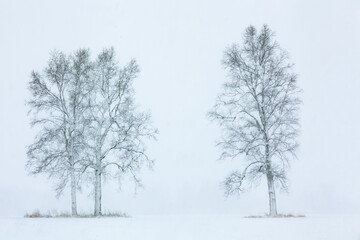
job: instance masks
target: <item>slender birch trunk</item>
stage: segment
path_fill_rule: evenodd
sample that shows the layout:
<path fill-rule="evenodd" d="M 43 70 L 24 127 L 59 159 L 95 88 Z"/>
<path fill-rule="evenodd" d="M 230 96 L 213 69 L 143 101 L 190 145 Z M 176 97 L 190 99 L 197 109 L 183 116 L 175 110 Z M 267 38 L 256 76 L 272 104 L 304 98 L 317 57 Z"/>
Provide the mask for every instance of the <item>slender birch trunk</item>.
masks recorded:
<path fill-rule="evenodd" d="M 73 167 L 71 170 L 71 202 L 72 212 L 72 216 L 77 216 L 77 206 L 76 193 L 77 183 L 76 185 L 75 171 Z"/>
<path fill-rule="evenodd" d="M 272 177 L 271 173 L 268 173 L 267 176 L 268 190 L 269 198 L 270 216 L 274 217 L 275 216 L 277 215 L 276 198 L 275 191 L 273 175 Z"/>
<path fill-rule="evenodd" d="M 96 150 L 96 156 L 95 154 L 96 159 L 95 172 L 94 170 L 95 175 L 94 190 L 94 215 L 97 216 L 101 216 L 102 212 L 101 214 L 101 159 L 100 161 L 101 155 L 101 146 L 101 142 L 102 141 L 98 142 L 98 146 Z"/>
<path fill-rule="evenodd" d="M 102 214 L 101 211 L 101 173 L 97 168 L 95 171 L 95 185 L 94 183 L 95 198 L 94 215 L 97 216 L 101 215 Z"/>
<path fill-rule="evenodd" d="M 267 165 L 267 180 L 268 186 L 269 204 L 269 208 L 270 210 L 269 215 L 273 217 L 277 215 L 276 199 L 274 183 L 274 178 L 271 171 L 271 166 L 269 154 L 269 145 L 267 136 L 266 134 L 266 139 L 265 154 Z"/>
<path fill-rule="evenodd" d="M 76 194 L 77 186 L 75 173 L 74 160 L 74 139 L 71 138 L 73 138 L 70 134 L 70 155 L 70 171 L 71 197 L 71 215 L 73 216 L 77 216 L 77 203 Z"/>

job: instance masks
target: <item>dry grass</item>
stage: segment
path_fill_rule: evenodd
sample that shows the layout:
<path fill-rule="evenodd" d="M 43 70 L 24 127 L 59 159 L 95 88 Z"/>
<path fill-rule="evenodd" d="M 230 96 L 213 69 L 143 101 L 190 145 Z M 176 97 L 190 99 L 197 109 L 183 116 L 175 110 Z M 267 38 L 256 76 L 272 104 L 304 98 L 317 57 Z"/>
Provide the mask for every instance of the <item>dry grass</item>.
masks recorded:
<path fill-rule="evenodd" d="M 103 212 L 102 217 L 123 217 L 128 218 L 131 216 L 129 215 L 125 212 L 109 212 L 109 211 L 104 213 Z"/>
<path fill-rule="evenodd" d="M 243 217 L 246 218 L 302 218 L 306 217 L 305 215 L 301 215 L 287 214 L 279 214 L 275 216 L 271 216 L 268 214 L 264 214 L 266 215 L 254 215 Z"/>
<path fill-rule="evenodd" d="M 49 211 L 46 213 L 42 213 L 37 209 L 31 213 L 27 213 L 23 216 L 26 218 L 68 218 L 72 217 L 70 213 L 66 212 L 63 212 L 59 213 L 56 211 Z M 131 216 L 126 213 L 118 212 L 114 212 L 106 211 L 108 212 L 104 212 L 101 216 L 94 216 L 93 214 L 81 213 L 73 217 L 81 218 L 88 218 L 107 217 L 118 217 L 127 218 Z"/>

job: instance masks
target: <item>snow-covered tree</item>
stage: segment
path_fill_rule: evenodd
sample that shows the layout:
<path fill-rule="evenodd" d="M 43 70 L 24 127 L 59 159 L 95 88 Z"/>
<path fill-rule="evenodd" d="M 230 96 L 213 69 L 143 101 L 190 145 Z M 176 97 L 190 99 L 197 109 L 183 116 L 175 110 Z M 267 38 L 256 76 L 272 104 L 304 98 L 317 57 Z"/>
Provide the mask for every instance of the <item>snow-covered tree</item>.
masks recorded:
<path fill-rule="evenodd" d="M 138 112 L 134 103 L 134 90 L 132 86 L 133 81 L 137 76 L 139 69 L 134 59 L 124 67 L 122 69 L 116 61 L 114 49 L 109 49 L 105 49 L 99 54 L 97 59 L 94 64 L 94 71 L 91 82 L 92 86 L 92 90 L 88 97 L 89 107 L 87 113 L 87 119 L 91 120 L 86 130 L 88 149 L 86 166 L 87 170 L 93 170 L 94 193 L 95 204 L 94 209 L 94 215 L 101 215 L 102 182 L 105 176 L 114 177 L 120 177 L 130 174 L 137 184 L 141 184 L 137 174 L 141 167 L 145 164 L 152 165 L 152 160 L 147 157 L 144 140 L 148 138 L 155 138 L 157 130 L 151 127 L 150 122 L 150 115 L 146 113 Z"/>
<path fill-rule="evenodd" d="M 222 150 L 221 158 L 240 158 L 242 169 L 233 171 L 224 182 L 226 193 L 228 195 L 242 191 L 246 179 L 250 184 L 265 175 L 268 184 L 269 204 L 271 217 L 277 215 L 275 185 L 277 181 L 282 187 L 286 187 L 287 180 L 286 176 L 291 158 L 295 156 L 295 151 L 298 145 L 296 140 L 299 128 L 299 121 L 298 117 L 300 101 L 299 96 L 300 91 L 297 85 L 297 76 L 292 69 L 292 65 L 288 60 L 288 55 L 282 50 L 274 39 L 274 34 L 265 24 L 259 33 L 251 26 L 246 29 L 242 46 L 235 44 L 225 50 L 223 64 L 229 74 L 229 78 L 223 85 L 223 91 L 218 97 L 215 105 L 208 117 L 218 122 L 224 133 L 218 144 Z"/>
<path fill-rule="evenodd" d="M 32 174 L 37 174 L 44 173 L 56 180 L 56 192 L 58 196 L 62 193 L 65 187 L 70 181 L 71 193 L 71 203 L 72 215 L 77 215 L 76 192 L 78 188 L 79 175 L 80 171 L 84 146 L 84 131 L 87 124 L 84 118 L 84 113 L 87 107 L 86 97 L 89 91 L 88 84 L 92 66 L 89 59 L 89 51 L 80 49 L 69 57 L 58 51 L 54 51 L 51 55 L 48 65 L 44 70 L 42 74 L 34 71 L 31 76 L 31 80 L 29 84 L 29 88 L 31 96 L 27 103 L 30 108 L 29 112 L 32 116 L 31 125 L 39 127 L 39 132 L 36 137 L 34 143 L 29 146 L 27 152 L 28 159 L 27 168 Z"/>
<path fill-rule="evenodd" d="M 66 185 L 70 183 L 71 189 L 72 215 L 77 215 L 76 194 L 80 180 L 84 179 L 88 180 L 87 175 L 91 172 L 90 179 L 94 182 L 95 215 L 101 215 L 101 186 L 103 178 L 107 176 L 122 177 L 130 174 L 137 184 L 141 185 L 138 173 L 141 167 L 146 164 L 151 167 L 153 162 L 147 155 L 144 141 L 148 138 L 153 139 L 158 131 L 150 126 L 150 114 L 137 111 L 134 101 L 134 92 L 132 84 L 139 71 L 138 66 L 134 60 L 121 69 L 116 62 L 114 48 L 103 50 L 95 61 L 91 61 L 89 51 L 81 49 L 68 57 L 59 51 L 54 51 L 47 66 L 42 74 L 33 71 L 29 87 L 31 97 L 28 102 L 33 126 L 38 126 L 39 130 L 34 143 L 28 147 L 27 153 L 28 157 L 27 168 L 33 174 L 44 173 L 56 180 L 56 191 L 58 196 L 62 193 Z"/>

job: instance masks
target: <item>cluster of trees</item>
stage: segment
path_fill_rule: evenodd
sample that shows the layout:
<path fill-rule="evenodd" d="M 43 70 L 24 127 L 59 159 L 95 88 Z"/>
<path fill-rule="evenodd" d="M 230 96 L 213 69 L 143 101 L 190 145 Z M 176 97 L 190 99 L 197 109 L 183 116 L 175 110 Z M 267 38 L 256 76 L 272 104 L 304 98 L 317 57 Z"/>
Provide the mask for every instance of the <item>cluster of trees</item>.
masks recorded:
<path fill-rule="evenodd" d="M 72 215 L 77 215 L 76 193 L 83 182 L 91 182 L 94 186 L 94 215 L 101 215 L 101 199 L 102 195 L 101 186 L 103 177 L 119 177 L 130 174 L 137 184 L 141 184 L 137 174 L 144 164 L 152 167 L 152 161 L 147 155 L 144 140 L 148 138 L 154 139 L 157 133 L 156 129 L 151 126 L 149 114 L 137 111 L 134 101 L 134 90 L 132 86 L 133 81 L 139 72 L 139 67 L 133 59 L 125 66 L 120 68 L 115 56 L 114 48 L 109 48 L 102 51 L 93 62 L 88 49 L 80 49 L 68 56 L 61 52 L 56 51 L 52 53 L 47 66 L 42 73 L 33 72 L 29 86 L 31 96 L 28 103 L 32 117 L 31 124 L 40 128 L 33 144 L 28 147 L 27 154 L 28 158 L 27 167 L 32 174 L 46 173 L 51 178 L 56 179 L 56 192 L 59 196 L 66 186 L 70 184 L 71 196 Z"/>
<path fill-rule="evenodd" d="M 138 184 L 137 172 L 144 163 L 152 164 L 145 151 L 144 138 L 155 138 L 157 130 L 151 127 L 149 114 L 138 113 L 134 105 L 132 82 L 139 72 L 136 62 L 132 61 L 123 68 L 118 67 L 113 49 L 105 49 L 94 62 L 90 60 L 88 50 L 80 49 L 70 56 L 57 52 L 53 53 L 47 67 L 42 75 L 33 71 L 30 87 L 32 98 L 28 103 L 33 114 L 32 125 L 40 125 L 40 131 L 35 141 L 28 149 L 28 168 L 35 174 L 44 172 L 58 180 L 56 191 L 59 195 L 69 182 L 71 189 L 72 214 L 76 216 L 76 191 L 80 186 L 81 181 L 92 181 L 94 185 L 95 215 L 101 215 L 101 190 L 102 176 L 107 175 L 118 177 L 129 173 Z M 298 144 L 296 140 L 299 129 L 299 120 L 298 116 L 300 103 L 297 76 L 293 71 L 287 54 L 274 39 L 274 34 L 265 24 L 259 33 L 251 26 L 246 29 L 242 45 L 235 44 L 227 48 L 224 53 L 223 65 L 229 74 L 228 79 L 223 85 L 223 92 L 218 96 L 215 106 L 208 114 L 209 118 L 217 122 L 223 130 L 223 138 L 217 143 L 222 152 L 220 158 L 235 158 L 240 160 L 239 165 L 241 169 L 233 171 L 224 181 L 225 194 L 229 195 L 241 192 L 245 182 L 252 184 L 265 176 L 268 184 L 269 206 L 271 216 L 277 216 L 275 188 L 277 183 L 286 188 L 286 174 L 289 167 L 289 162 L 295 155 Z"/>

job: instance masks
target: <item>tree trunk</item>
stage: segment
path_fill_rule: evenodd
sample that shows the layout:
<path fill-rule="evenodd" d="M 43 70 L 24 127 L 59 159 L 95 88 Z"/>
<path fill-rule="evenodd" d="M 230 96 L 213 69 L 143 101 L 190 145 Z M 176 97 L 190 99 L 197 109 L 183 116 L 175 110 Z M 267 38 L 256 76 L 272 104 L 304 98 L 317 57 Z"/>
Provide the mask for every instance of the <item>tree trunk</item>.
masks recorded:
<path fill-rule="evenodd" d="M 271 217 L 273 217 L 277 215 L 276 200 L 275 190 L 273 177 L 271 173 L 268 173 L 267 176 L 268 187 L 269 201 L 270 212 L 269 213 Z"/>
<path fill-rule="evenodd" d="M 275 190 L 274 183 L 274 178 L 271 171 L 271 167 L 269 153 L 269 145 L 267 135 L 266 133 L 265 138 L 266 143 L 265 148 L 265 154 L 267 166 L 267 181 L 268 185 L 269 203 L 269 210 L 270 210 L 269 214 L 272 218 L 273 217 L 277 215 L 276 200 Z"/>
<path fill-rule="evenodd" d="M 71 215 L 73 216 L 77 216 L 77 208 L 76 191 L 77 187 L 76 184 L 75 171 L 72 167 L 71 172 L 71 203 L 72 211 Z"/>
<path fill-rule="evenodd" d="M 99 170 L 95 170 L 95 185 L 94 183 L 95 198 L 94 215 L 96 216 L 100 216 L 102 214 L 101 211 L 101 172 Z"/>

